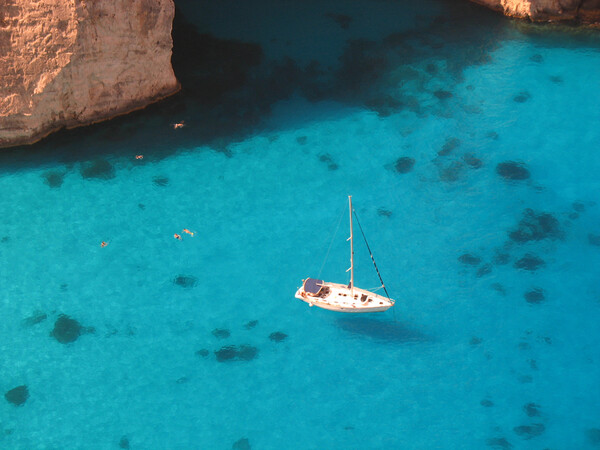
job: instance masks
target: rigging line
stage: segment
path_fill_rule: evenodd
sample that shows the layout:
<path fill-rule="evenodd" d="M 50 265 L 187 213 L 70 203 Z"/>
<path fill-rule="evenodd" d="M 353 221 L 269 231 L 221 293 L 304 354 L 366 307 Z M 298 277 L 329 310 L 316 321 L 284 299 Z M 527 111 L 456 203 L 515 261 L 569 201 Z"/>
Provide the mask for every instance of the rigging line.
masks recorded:
<path fill-rule="evenodd" d="M 331 249 L 335 238 L 339 229 L 343 215 L 345 209 L 346 208 L 342 209 L 339 217 L 337 226 L 334 233 L 333 234 L 325 257 L 317 277 L 319 280 L 321 277 L 321 273 L 328 258 Z"/>
<path fill-rule="evenodd" d="M 366 245 L 369 252 L 375 268 L 381 282 L 384 290 L 388 299 L 390 299 L 390 298 L 377 266 L 373 256 L 373 254 L 368 243 L 365 235 L 359 220 L 356 212 L 353 207 L 353 212 L 362 235 Z"/>

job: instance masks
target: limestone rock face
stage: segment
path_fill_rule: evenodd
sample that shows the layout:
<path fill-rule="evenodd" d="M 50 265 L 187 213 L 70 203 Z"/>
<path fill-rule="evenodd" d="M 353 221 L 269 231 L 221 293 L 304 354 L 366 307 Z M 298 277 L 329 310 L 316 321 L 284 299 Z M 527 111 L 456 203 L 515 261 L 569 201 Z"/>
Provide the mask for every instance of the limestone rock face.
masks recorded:
<path fill-rule="evenodd" d="M 171 30 L 175 10 L 173 0 L 0 0 L 0 147 L 34 142 L 49 133 L 63 127 L 73 127 L 102 120 L 142 107 L 177 91 L 179 86 L 171 66 L 172 37 Z"/>
<path fill-rule="evenodd" d="M 477 3 L 484 5 L 501 12 L 509 16 L 528 19 L 535 21 L 554 21 L 577 20 L 585 23 L 596 24 L 600 24 L 600 0 L 471 0 Z"/>

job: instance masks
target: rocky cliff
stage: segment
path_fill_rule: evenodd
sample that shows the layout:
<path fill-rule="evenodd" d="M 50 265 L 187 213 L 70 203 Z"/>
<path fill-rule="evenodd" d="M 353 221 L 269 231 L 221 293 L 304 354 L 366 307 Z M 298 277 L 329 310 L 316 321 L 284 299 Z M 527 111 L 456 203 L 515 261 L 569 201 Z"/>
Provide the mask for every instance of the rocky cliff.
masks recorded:
<path fill-rule="evenodd" d="M 34 142 L 49 133 L 63 127 L 73 127 L 99 121 L 142 107 L 177 91 L 179 87 L 171 66 L 172 37 L 171 30 L 174 14 L 173 0 L 120 0 L 102 1 L 80 0 L 0 0 L 0 147 Z"/>
<path fill-rule="evenodd" d="M 484 5 L 501 12 L 509 16 L 527 19 L 534 21 L 576 21 L 591 24 L 600 24 L 600 0 L 471 0 L 477 3 Z"/>

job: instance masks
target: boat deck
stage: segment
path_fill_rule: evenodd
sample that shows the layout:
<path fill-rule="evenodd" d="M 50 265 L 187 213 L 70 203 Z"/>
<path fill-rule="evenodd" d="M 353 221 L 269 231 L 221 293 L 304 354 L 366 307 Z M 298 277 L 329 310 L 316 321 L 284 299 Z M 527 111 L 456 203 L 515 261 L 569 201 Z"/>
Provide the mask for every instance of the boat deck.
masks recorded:
<path fill-rule="evenodd" d="M 394 305 L 395 301 L 369 291 L 356 287 L 352 290 L 346 285 L 334 283 L 323 283 L 321 288 L 318 293 L 305 292 L 304 285 L 297 290 L 295 297 L 306 302 L 311 306 L 316 306 L 333 311 L 348 312 L 374 312 L 385 311 Z"/>

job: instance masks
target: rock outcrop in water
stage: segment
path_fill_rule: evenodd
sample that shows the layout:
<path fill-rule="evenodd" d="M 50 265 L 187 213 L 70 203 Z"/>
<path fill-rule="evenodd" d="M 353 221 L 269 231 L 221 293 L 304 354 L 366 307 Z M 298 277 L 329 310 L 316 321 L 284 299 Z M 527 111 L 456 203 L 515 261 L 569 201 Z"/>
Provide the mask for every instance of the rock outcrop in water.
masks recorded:
<path fill-rule="evenodd" d="M 544 22 L 547 21 L 579 21 L 585 23 L 595 24 L 600 26 L 600 0 L 471 0 L 473 1 L 501 12 L 508 16 Z"/>
<path fill-rule="evenodd" d="M 173 0 L 139 0 L 89 1 L 38 0 L 32 1 L 2 0 L 0 7 L 0 139 L 0 147 L 31 143 L 62 127 L 69 128 L 102 120 L 140 108 L 177 91 L 179 86 L 171 66 L 172 37 L 171 31 L 174 14 Z"/>

